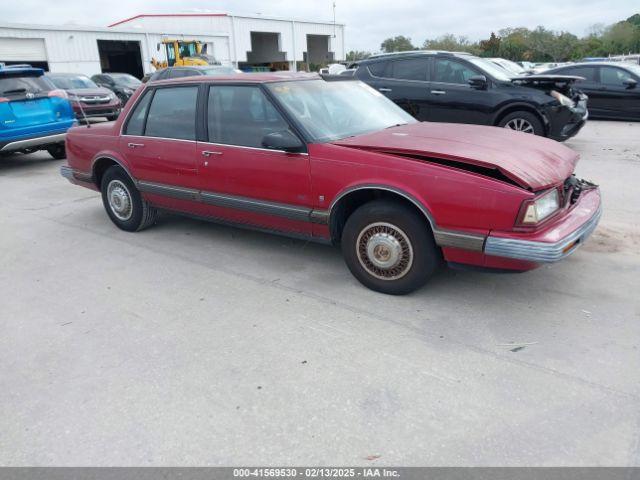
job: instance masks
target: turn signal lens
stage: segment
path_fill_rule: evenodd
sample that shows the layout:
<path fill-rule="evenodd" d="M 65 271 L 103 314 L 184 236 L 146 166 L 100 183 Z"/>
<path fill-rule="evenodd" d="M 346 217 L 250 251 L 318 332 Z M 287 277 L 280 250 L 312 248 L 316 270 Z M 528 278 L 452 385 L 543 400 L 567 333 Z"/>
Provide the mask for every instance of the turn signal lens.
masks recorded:
<path fill-rule="evenodd" d="M 523 225 L 529 226 L 537 224 L 547 218 L 559 209 L 559 194 L 557 189 L 553 189 L 533 200 L 527 200 L 523 205 L 522 212 L 519 223 Z"/>

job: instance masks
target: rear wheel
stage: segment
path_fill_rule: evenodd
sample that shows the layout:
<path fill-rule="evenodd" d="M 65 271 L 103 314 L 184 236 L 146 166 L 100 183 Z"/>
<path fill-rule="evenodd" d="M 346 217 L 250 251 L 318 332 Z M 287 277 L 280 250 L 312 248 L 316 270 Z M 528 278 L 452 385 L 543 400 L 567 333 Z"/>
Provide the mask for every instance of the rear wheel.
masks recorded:
<path fill-rule="evenodd" d="M 396 295 L 407 294 L 423 286 L 436 270 L 440 262 L 440 256 L 429 227 L 421 216 L 413 210 L 397 202 L 381 200 L 375 200 L 360 207 L 349 217 L 342 233 L 342 252 L 348 267 L 354 276 L 364 285 L 373 290 L 388 294 Z"/>
<path fill-rule="evenodd" d="M 500 121 L 499 126 L 505 128 L 541 136 L 544 136 L 544 129 L 542 123 L 534 114 L 524 111 L 516 111 L 507 115 Z"/>
<path fill-rule="evenodd" d="M 65 147 L 63 144 L 57 144 L 59 145 L 54 145 L 47 147 L 47 150 L 50 155 L 55 159 L 60 160 L 66 158 L 66 154 Z"/>
<path fill-rule="evenodd" d="M 158 214 L 157 210 L 145 201 L 125 171 L 120 166 L 111 166 L 105 173 L 102 179 L 101 186 L 102 197 L 104 206 L 112 222 L 121 229 L 127 231 L 139 231 L 155 223 Z"/>

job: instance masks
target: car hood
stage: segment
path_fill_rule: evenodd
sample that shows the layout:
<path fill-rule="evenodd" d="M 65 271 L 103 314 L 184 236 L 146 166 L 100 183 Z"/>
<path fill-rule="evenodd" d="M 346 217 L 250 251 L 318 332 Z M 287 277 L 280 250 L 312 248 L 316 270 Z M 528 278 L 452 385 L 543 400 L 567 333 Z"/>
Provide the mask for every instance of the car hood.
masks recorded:
<path fill-rule="evenodd" d="M 552 85 L 567 86 L 579 81 L 584 81 L 585 77 L 564 75 L 548 74 L 534 74 L 530 75 L 523 75 L 511 78 L 511 82 L 516 84 L 529 86 L 536 85 Z"/>
<path fill-rule="evenodd" d="M 431 159 L 449 160 L 453 166 L 471 165 L 491 170 L 496 170 L 516 184 L 528 190 L 537 191 L 561 183 L 572 174 L 579 157 L 577 153 L 555 141 L 541 137 L 496 127 L 446 123 L 422 122 L 393 127 L 373 133 L 346 138 L 332 143 L 340 146 L 384 153 L 409 156 L 427 161 Z"/>
<path fill-rule="evenodd" d="M 72 95 L 83 96 L 104 96 L 108 95 L 112 93 L 111 91 L 105 88 L 77 88 L 73 89 L 68 89 L 67 92 Z"/>

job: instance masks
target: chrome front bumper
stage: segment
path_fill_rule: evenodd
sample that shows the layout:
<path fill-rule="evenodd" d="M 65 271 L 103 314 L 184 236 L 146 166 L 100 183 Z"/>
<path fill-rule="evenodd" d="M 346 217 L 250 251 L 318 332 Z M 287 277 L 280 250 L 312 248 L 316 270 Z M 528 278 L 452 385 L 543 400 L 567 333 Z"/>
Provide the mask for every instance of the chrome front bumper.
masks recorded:
<path fill-rule="evenodd" d="M 59 143 L 64 143 L 66 137 L 66 133 L 58 134 L 40 137 L 32 138 L 21 140 L 16 141 L 5 144 L 0 150 L 1 151 L 11 151 L 20 150 L 36 146 L 47 145 Z"/>
<path fill-rule="evenodd" d="M 559 261 L 573 253 L 591 234 L 596 228 L 602 214 L 602 210 L 600 207 L 593 216 L 576 230 L 558 242 L 552 243 L 495 237 L 487 237 L 484 249 L 485 254 L 494 256 L 510 258 L 542 263 L 546 263 Z"/>

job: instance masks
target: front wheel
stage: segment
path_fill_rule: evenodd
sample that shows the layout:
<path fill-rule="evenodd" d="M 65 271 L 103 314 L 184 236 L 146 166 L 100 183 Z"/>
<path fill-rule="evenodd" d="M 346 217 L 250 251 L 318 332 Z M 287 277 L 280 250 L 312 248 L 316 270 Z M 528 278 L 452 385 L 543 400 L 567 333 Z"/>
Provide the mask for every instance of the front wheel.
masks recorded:
<path fill-rule="evenodd" d="M 544 136 L 544 129 L 541 121 L 532 113 L 524 111 L 516 111 L 505 116 L 500 122 L 498 126 L 526 133 L 534 134 L 540 136 Z"/>
<path fill-rule="evenodd" d="M 429 226 L 424 218 L 412 209 L 400 203 L 382 200 L 374 200 L 360 207 L 349 217 L 343 231 L 341 242 L 344 259 L 352 274 L 366 287 L 379 292 L 395 295 L 407 294 L 423 286 L 436 270 L 441 261 L 440 255 Z"/>
<path fill-rule="evenodd" d="M 53 145 L 46 148 L 48 152 L 54 159 L 59 160 L 66 158 L 66 152 L 65 147 L 62 143 L 57 145 Z"/>
<path fill-rule="evenodd" d="M 155 223 L 158 214 L 157 210 L 145 201 L 126 172 L 120 166 L 111 166 L 104 174 L 101 184 L 101 190 L 104 207 L 113 223 L 121 229 L 127 231 L 139 231 Z"/>

